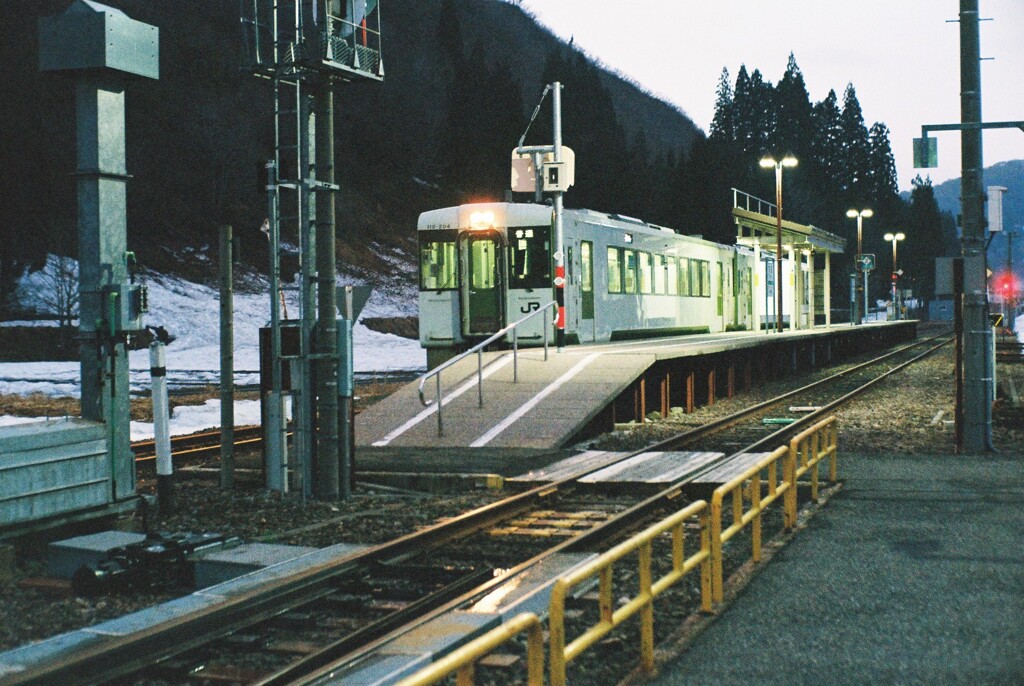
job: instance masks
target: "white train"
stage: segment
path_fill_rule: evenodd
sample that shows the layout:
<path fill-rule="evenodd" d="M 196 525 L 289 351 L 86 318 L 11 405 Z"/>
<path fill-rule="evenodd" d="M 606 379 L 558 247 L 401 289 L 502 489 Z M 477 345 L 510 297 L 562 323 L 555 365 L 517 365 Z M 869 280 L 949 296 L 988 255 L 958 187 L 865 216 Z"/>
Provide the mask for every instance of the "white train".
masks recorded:
<path fill-rule="evenodd" d="M 566 276 L 566 341 L 570 343 L 611 341 L 753 328 L 753 298 L 764 300 L 764 263 L 754 264 L 753 252 L 746 247 L 721 245 L 632 218 L 586 210 L 567 209 L 563 217 Z M 534 204 L 491 203 L 463 205 L 425 212 L 419 216 L 419 340 L 427 352 L 430 368 L 553 300 L 553 212 L 550 206 Z M 538 316 L 517 329 L 520 345 L 541 345 L 543 324 Z M 784 280 L 792 283 L 790 263 L 784 260 Z M 773 302 L 765 310 L 772 316 Z"/>

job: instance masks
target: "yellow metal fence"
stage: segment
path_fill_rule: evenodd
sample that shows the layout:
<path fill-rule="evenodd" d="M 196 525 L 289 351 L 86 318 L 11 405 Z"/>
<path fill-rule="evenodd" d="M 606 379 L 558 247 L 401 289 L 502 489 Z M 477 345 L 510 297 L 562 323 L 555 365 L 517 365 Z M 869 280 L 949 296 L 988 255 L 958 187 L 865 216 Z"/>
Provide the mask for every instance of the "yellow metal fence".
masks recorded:
<path fill-rule="evenodd" d="M 760 561 L 761 552 L 762 512 L 776 500 L 792 489 L 793 455 L 789 448 L 782 446 L 743 473 L 715 490 L 712 497 L 711 512 L 712 582 L 714 602 L 721 602 L 724 596 L 723 549 L 725 543 L 747 525 L 752 523 L 752 557 L 755 562 Z M 731 498 L 731 524 L 723 530 L 723 500 Z M 765 474 L 766 493 L 762 498 L 762 473 Z M 792 526 L 790 514 L 787 509 L 785 519 L 787 527 Z M 791 517 L 795 522 L 795 511 Z"/>
<path fill-rule="evenodd" d="M 641 613 L 641 661 L 644 668 L 650 670 L 654 666 L 653 598 L 682 579 L 686 573 L 699 566 L 701 570 L 701 590 L 702 610 L 711 611 L 710 531 L 707 504 L 701 499 L 560 578 L 552 589 L 549 622 L 550 686 L 566 686 L 566 664 L 637 612 Z M 567 644 L 565 629 L 565 600 L 570 589 L 595 576 L 599 579 L 599 622 Z M 637 595 L 618 608 L 614 609 L 613 568 L 615 563 L 635 551 L 638 555 L 639 573 L 639 587 Z M 652 580 L 652 544 L 655 538 L 669 531 L 672 537 L 672 570 L 656 581 Z M 684 551 L 684 530 L 690 520 L 697 520 L 700 534 L 699 550 L 687 558 Z"/>
<path fill-rule="evenodd" d="M 832 416 L 792 438 L 789 447 L 782 446 L 742 474 L 715 490 L 710 508 L 704 500 L 697 501 L 558 579 L 553 587 L 549 611 L 550 686 L 566 686 L 566 665 L 634 614 L 641 613 L 641 665 L 647 671 L 654 667 L 653 599 L 698 566 L 701 571 L 701 608 L 706 612 L 723 599 L 723 545 L 747 525 L 752 524 L 752 558 L 759 562 L 761 553 L 761 517 L 764 510 L 782 496 L 785 526 L 790 529 L 797 521 L 797 480 L 810 471 L 812 498 L 818 500 L 819 462 L 829 458 L 829 480 L 837 479 L 837 422 Z M 528 634 L 528 686 L 542 686 L 544 659 L 540 620 L 533 613 L 523 613 L 402 681 L 397 686 L 428 686 L 456 673 L 456 686 L 473 686 L 475 663 L 495 648 L 526 630 Z M 565 601 L 570 591 L 595 575 L 599 581 L 599 622 L 567 644 L 565 629 Z M 639 587 L 637 595 L 618 608 L 614 609 L 613 564 L 635 551 L 638 555 Z M 652 580 L 653 540 L 670 531 L 672 539 L 672 570 L 656 581 Z M 685 527 L 696 523 L 700 542 L 700 548 L 687 558 L 684 551 Z M 731 525 L 723 530 L 723 502 L 730 497 Z"/>
<path fill-rule="evenodd" d="M 837 445 L 838 425 L 835 417 L 829 417 L 792 438 L 790 444 L 793 462 L 793 474 L 792 483 L 796 483 L 806 473 L 810 472 L 811 496 L 814 501 L 818 500 L 819 472 L 818 464 L 825 458 L 829 458 L 829 480 L 833 482 L 837 480 Z M 786 512 L 792 514 L 793 521 L 789 522 L 788 526 L 794 525 L 797 508 L 797 489 L 791 489 L 786 496 Z"/>

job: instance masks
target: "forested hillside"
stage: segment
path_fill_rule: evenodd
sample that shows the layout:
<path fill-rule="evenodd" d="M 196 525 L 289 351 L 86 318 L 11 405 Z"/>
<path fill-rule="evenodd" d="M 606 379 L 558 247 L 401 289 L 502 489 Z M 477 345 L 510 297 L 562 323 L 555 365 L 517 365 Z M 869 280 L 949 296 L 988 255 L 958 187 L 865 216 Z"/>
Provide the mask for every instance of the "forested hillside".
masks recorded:
<path fill-rule="evenodd" d="M 388 270 L 377 255 L 411 238 L 419 211 L 471 199 L 501 199 L 508 184 L 509 157 L 546 82 L 555 77 L 565 80 L 564 142 L 577 150 L 581 180 L 566 202 L 651 217 L 636 186 L 621 182 L 625 170 L 634 182 L 658 176 L 657 163 L 667 157 L 682 158 L 700 132 L 685 115 L 616 76 L 602 71 L 544 30 L 515 5 L 497 0 L 390 0 L 382 4 L 385 81 L 339 85 L 337 92 L 337 167 L 342 190 L 338 205 L 339 250 L 343 258 L 371 269 Z M 216 226 L 229 222 L 242 237 L 245 259 L 258 266 L 265 264 L 265 242 L 257 230 L 267 212 L 259 171 L 272 153 L 272 117 L 269 84 L 239 71 L 241 44 L 237 0 L 107 0 L 108 4 L 161 29 L 161 80 L 134 79 L 128 86 L 129 243 L 146 265 L 209 278 L 208 269 L 193 257 L 206 245 L 216 245 Z M 0 114 L 3 157 L 0 174 L 0 297 L 26 264 L 40 264 L 47 251 L 75 255 L 74 124 L 72 84 L 58 75 L 37 73 L 37 17 L 63 12 L 70 0 L 5 0 L 0 6 Z M 533 140 L 550 139 L 550 128 L 538 121 L 531 134 Z"/>
<path fill-rule="evenodd" d="M 722 242 L 733 241 L 731 187 L 773 199 L 774 176 L 757 165 L 763 154 L 794 153 L 801 163 L 784 175 L 785 216 L 850 238 L 847 258 L 833 262 L 833 295 L 842 300 L 855 244 L 855 223 L 845 217 L 846 209 L 871 207 L 876 215 L 865 223 L 865 251 L 887 255 L 884 232 L 905 231 L 907 282 L 929 293 L 933 258 L 953 248 L 953 218 L 941 216 L 929 181 L 918 181 L 909 202 L 899 198 L 887 126 L 880 122 L 866 126 L 853 84 L 813 104 L 794 58 L 776 84 L 741 65 L 734 80 L 723 69 L 711 131 L 706 137 L 683 113 L 601 68 L 536 24 L 517 4 L 498 0 L 387 0 L 382 9 L 385 81 L 341 84 L 336 95 L 339 254 L 344 262 L 387 276 L 392 271 L 386 258 L 397 248 L 410 255 L 416 215 L 423 210 L 472 200 L 503 199 L 508 185 L 510 156 L 546 83 L 562 81 L 564 142 L 577 152 L 577 185 L 566 195 L 566 205 L 622 213 Z M 202 251 L 216 243 L 217 225 L 230 223 L 242 238 L 245 260 L 261 270 L 266 263 L 266 242 L 258 230 L 267 212 L 260 171 L 272 152 L 271 100 L 268 83 L 241 72 L 241 44 L 237 0 L 109 0 L 109 4 L 161 29 L 161 80 L 133 79 L 128 88 L 129 245 L 146 265 L 202 280 L 212 278 Z M 37 18 L 62 12 L 70 0 L 6 0 L 0 4 L 0 113 L 3 159 L 0 176 L 0 308 L 25 265 L 41 264 L 46 253 L 76 254 L 72 86 L 64 77 L 37 73 Z M 526 142 L 550 142 L 550 106 L 545 105 Z M 888 279 L 886 260 L 872 278 Z"/>

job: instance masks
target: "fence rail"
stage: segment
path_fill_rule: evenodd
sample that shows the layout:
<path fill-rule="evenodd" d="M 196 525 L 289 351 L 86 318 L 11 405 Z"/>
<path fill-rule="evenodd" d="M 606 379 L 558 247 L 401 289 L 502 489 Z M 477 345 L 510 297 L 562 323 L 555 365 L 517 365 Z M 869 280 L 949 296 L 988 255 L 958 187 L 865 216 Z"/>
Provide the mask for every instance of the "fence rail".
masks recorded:
<path fill-rule="evenodd" d="M 752 559 L 756 562 L 760 561 L 761 553 L 762 514 L 765 509 L 788 491 L 793 490 L 793 453 L 789 448 L 782 446 L 729 482 L 718 487 L 713 493 L 711 507 L 712 584 L 714 602 L 722 602 L 724 594 L 723 548 L 725 543 L 748 525 L 752 524 Z M 723 530 L 723 501 L 731 496 L 731 524 Z M 791 513 L 787 510 L 785 516 L 786 528 L 791 527 L 795 521 L 795 512 Z M 762 498 L 762 481 L 761 474 L 766 471 L 766 494 Z M 782 470 L 781 479 L 779 473 L 780 466 Z"/>
<path fill-rule="evenodd" d="M 690 571 L 699 566 L 701 570 L 701 598 L 703 611 L 711 611 L 711 565 L 710 532 L 707 502 L 699 500 L 560 578 L 555 584 L 551 595 L 549 624 L 550 686 L 566 686 L 566 664 L 572 660 L 634 614 L 641 612 L 641 661 L 644 669 L 652 671 L 654 664 L 653 599 L 679 581 Z M 565 600 L 569 590 L 596 575 L 599 579 L 599 601 L 600 621 L 570 642 L 566 644 L 565 623 Z M 614 609 L 613 569 L 615 563 L 633 552 L 638 553 L 639 587 L 637 595 L 618 608 Z M 656 581 L 652 580 L 652 544 L 655 538 L 667 532 L 672 532 L 672 570 Z M 699 521 L 700 549 L 687 558 L 684 551 L 684 530 L 687 522 L 695 518 Z"/>

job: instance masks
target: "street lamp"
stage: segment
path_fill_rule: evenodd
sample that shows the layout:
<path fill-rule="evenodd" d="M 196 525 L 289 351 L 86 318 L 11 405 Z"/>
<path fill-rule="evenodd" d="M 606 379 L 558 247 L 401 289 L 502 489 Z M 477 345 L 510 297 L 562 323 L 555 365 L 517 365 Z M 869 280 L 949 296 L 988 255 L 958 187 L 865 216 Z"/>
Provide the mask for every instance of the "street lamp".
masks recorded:
<path fill-rule="evenodd" d="M 867 270 L 863 270 L 861 265 L 862 251 L 862 222 L 864 218 L 869 218 L 873 215 L 873 211 L 869 209 L 858 210 L 854 209 L 849 209 L 846 214 L 848 218 L 857 218 L 857 245 L 856 268 L 861 270 L 863 274 L 863 283 L 864 303 L 863 318 L 856 318 L 861 321 L 867 318 L 868 307 Z"/>
<path fill-rule="evenodd" d="M 777 221 L 776 264 L 776 293 L 777 297 L 776 320 L 777 333 L 782 333 L 783 329 L 782 312 L 783 304 L 782 285 L 782 167 L 796 167 L 798 163 L 797 159 L 791 155 L 787 155 L 780 161 L 776 161 L 772 156 L 764 156 L 759 163 L 762 168 L 770 168 L 774 167 L 776 184 L 776 217 Z"/>
<path fill-rule="evenodd" d="M 901 232 L 894 233 L 887 233 L 882 237 L 887 241 L 891 241 L 892 245 L 892 296 L 894 317 L 898 319 L 900 318 L 897 300 L 897 242 L 905 239 L 905 234 Z"/>

